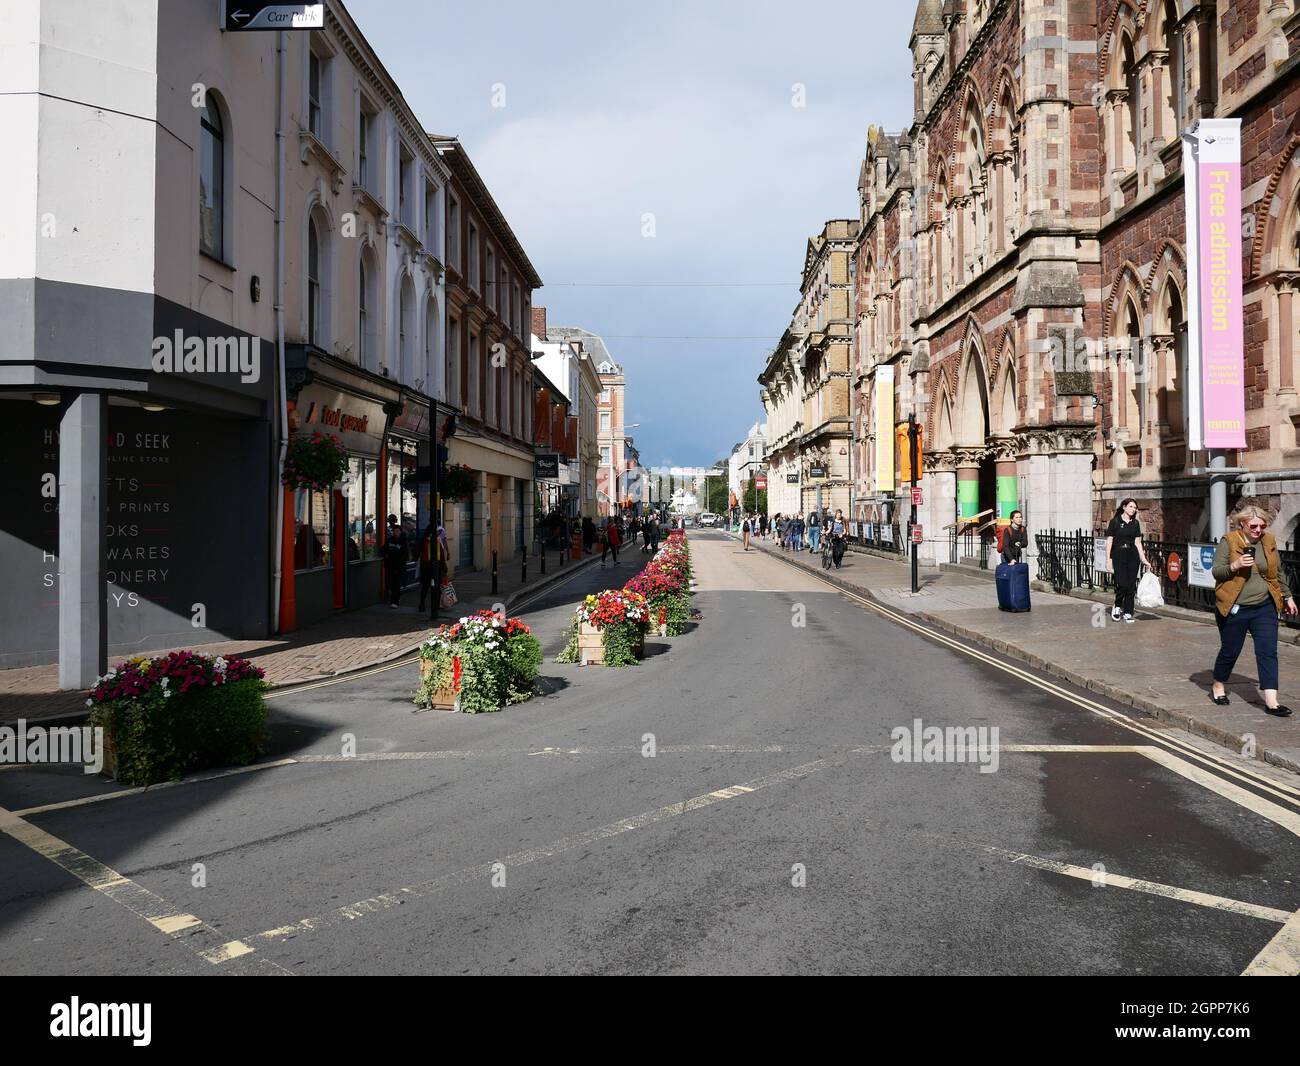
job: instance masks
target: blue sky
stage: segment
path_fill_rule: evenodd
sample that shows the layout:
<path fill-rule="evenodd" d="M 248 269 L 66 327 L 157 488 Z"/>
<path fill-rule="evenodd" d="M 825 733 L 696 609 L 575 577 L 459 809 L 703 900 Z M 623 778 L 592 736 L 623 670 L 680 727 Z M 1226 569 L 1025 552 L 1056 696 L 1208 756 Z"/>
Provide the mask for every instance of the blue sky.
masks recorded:
<path fill-rule="evenodd" d="M 552 324 L 581 326 L 602 335 L 627 374 L 627 421 L 646 465 L 704 465 L 725 454 L 761 416 L 756 377 L 795 307 L 806 241 L 829 218 L 857 217 L 856 180 L 871 122 L 895 131 L 911 118 L 912 88 L 907 40 L 916 5 L 857 0 L 632 4 L 580 0 L 430 3 L 413 0 L 349 0 L 349 9 L 428 130 L 461 137 L 546 285 L 534 295 Z M 804 86 L 805 107 L 792 106 L 795 83 Z M 643 236 L 645 215 L 653 215 L 654 237 Z"/>

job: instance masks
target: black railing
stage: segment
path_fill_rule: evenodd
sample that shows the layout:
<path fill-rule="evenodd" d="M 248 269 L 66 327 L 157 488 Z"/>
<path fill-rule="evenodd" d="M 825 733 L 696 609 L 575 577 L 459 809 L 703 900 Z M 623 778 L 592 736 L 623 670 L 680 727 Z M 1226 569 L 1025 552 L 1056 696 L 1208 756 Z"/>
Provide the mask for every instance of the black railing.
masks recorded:
<path fill-rule="evenodd" d="M 905 549 L 904 538 L 905 534 L 899 522 L 887 523 L 867 523 L 863 522 L 858 525 L 859 536 L 848 538 L 851 543 L 862 547 L 894 553 L 903 553 Z"/>
<path fill-rule="evenodd" d="M 1038 580 L 1051 584 L 1057 592 L 1067 592 L 1075 588 L 1106 590 L 1114 588 L 1113 576 L 1109 571 L 1095 569 L 1095 552 L 1105 541 L 1104 535 L 1084 531 L 1064 532 L 1050 529 L 1034 535 L 1038 551 Z M 1190 585 L 1188 569 L 1189 544 L 1185 541 L 1144 541 L 1143 545 L 1148 559 L 1161 584 L 1162 595 L 1166 604 L 1194 610 L 1211 611 L 1214 606 L 1214 589 Z M 1290 589 L 1296 590 L 1300 575 L 1300 552 L 1279 549 L 1280 561 Z M 1169 557 L 1176 552 L 1180 560 L 1178 579 L 1169 578 Z M 1283 617 L 1283 624 L 1300 629 L 1300 620 Z"/>

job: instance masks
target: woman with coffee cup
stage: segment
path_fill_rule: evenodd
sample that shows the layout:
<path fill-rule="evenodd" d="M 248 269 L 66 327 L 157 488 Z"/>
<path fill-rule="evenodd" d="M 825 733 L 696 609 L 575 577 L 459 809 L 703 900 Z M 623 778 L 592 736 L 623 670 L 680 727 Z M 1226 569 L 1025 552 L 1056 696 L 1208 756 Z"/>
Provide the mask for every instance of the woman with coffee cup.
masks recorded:
<path fill-rule="evenodd" d="M 1266 531 L 1269 519 L 1258 507 L 1246 506 L 1235 515 L 1239 528 L 1226 534 L 1218 543 L 1212 571 L 1216 582 L 1216 616 L 1222 644 L 1214 666 L 1211 700 L 1222 707 L 1229 703 L 1225 688 L 1249 632 L 1253 638 L 1261 691 L 1267 713 L 1279 717 L 1291 716 L 1292 711 L 1278 702 L 1279 679 L 1277 649 L 1279 611 L 1295 617 L 1298 608 L 1281 567 L 1274 536 Z"/>

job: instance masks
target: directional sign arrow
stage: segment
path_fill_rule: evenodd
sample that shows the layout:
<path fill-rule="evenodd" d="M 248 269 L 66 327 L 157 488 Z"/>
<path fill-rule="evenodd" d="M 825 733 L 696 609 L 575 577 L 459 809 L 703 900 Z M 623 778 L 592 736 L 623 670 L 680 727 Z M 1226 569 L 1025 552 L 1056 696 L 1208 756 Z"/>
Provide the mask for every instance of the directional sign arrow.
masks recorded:
<path fill-rule="evenodd" d="M 248 19 L 251 17 L 251 13 L 240 10 L 231 14 L 231 19 L 235 21 L 243 21 Z"/>

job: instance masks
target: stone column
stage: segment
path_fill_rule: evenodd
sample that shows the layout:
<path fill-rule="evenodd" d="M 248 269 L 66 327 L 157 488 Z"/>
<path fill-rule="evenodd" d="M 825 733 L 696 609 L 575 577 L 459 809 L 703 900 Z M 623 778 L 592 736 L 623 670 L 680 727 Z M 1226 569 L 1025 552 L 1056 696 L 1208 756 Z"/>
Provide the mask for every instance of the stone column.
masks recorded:
<path fill-rule="evenodd" d="M 950 451 L 924 454 L 923 506 L 917 510 L 919 519 L 928 533 L 922 548 L 923 557 L 936 564 L 949 562 L 948 539 L 951 531 L 944 527 L 951 526 L 957 519 L 956 478 L 953 455 Z"/>
<path fill-rule="evenodd" d="M 1294 332 L 1293 299 L 1297 282 L 1300 282 L 1300 274 L 1283 274 L 1278 277 L 1279 333 L 1278 342 L 1279 364 L 1278 383 L 1281 390 L 1294 391 Z"/>
<path fill-rule="evenodd" d="M 59 511 L 59 686 L 63 690 L 88 689 L 107 669 L 107 593 L 104 568 L 106 541 L 107 399 L 103 393 L 77 393 L 63 410 L 60 425 L 58 493 Z"/>
<path fill-rule="evenodd" d="M 956 471 L 956 492 L 957 518 L 962 522 L 974 517 L 979 511 L 979 472 L 980 450 L 964 448 L 958 450 L 955 461 Z"/>

